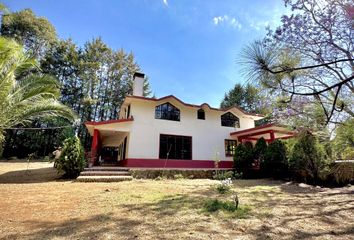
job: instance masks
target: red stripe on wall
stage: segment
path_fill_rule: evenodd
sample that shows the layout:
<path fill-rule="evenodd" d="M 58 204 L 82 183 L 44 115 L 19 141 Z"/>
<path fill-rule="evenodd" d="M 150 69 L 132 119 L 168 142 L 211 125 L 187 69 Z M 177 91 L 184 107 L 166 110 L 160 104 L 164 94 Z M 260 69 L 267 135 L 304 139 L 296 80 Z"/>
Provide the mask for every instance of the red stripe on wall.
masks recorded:
<path fill-rule="evenodd" d="M 125 167 L 136 168 L 197 168 L 204 168 L 202 169 L 208 168 L 212 169 L 216 167 L 214 161 L 210 160 L 172 160 L 170 159 L 166 161 L 165 159 L 140 159 L 130 158 L 120 161 L 120 165 Z M 233 161 L 220 161 L 218 165 L 218 168 L 233 168 Z"/>

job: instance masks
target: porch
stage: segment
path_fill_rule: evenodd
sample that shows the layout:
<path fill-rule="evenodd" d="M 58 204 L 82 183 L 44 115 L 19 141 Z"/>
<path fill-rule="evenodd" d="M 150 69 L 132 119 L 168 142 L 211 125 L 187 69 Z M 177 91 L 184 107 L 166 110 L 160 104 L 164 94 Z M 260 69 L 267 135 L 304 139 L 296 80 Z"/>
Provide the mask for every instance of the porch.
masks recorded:
<path fill-rule="evenodd" d="M 92 138 L 91 150 L 88 157 L 89 159 L 89 167 L 105 164 L 110 165 L 118 165 L 118 163 L 126 158 L 127 154 L 127 148 L 129 135 L 132 121 L 135 120 L 132 118 L 123 119 L 98 122 L 86 122 L 85 124 Z"/>
<path fill-rule="evenodd" d="M 268 124 L 252 128 L 239 131 L 233 132 L 230 134 L 231 138 L 232 138 L 238 141 L 239 143 L 250 142 L 254 143 L 259 139 L 263 137 L 267 143 L 273 142 L 274 140 L 279 139 L 286 139 L 294 137 L 296 133 L 293 131 L 289 130 L 287 126 L 271 123 L 273 124 Z"/>

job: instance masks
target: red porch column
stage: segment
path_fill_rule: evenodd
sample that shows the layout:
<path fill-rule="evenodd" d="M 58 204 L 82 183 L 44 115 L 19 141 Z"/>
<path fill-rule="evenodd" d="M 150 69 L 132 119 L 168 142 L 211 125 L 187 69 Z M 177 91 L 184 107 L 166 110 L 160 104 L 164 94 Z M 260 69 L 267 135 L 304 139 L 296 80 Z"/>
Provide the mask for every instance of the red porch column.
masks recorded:
<path fill-rule="evenodd" d="M 100 134 L 98 129 L 94 129 L 94 133 L 92 141 L 91 150 L 91 165 L 94 165 L 96 163 L 98 155 L 98 151 L 99 152 L 101 147 L 101 143 Z"/>
<path fill-rule="evenodd" d="M 273 142 L 275 139 L 275 135 L 273 130 L 271 130 L 270 133 L 270 142 Z"/>

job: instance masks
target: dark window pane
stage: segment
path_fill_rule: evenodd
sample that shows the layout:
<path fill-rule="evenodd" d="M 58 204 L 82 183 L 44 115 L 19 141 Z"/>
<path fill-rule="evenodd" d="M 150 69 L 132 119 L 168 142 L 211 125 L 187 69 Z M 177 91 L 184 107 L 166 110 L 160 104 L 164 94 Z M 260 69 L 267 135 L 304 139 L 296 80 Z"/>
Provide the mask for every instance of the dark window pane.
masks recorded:
<path fill-rule="evenodd" d="M 200 119 L 205 120 L 205 111 L 203 109 L 199 109 L 197 112 L 197 118 Z"/>
<path fill-rule="evenodd" d="M 235 154 L 235 152 L 237 144 L 236 140 L 225 140 L 225 155 L 228 156 L 234 156 Z"/>
<path fill-rule="evenodd" d="M 161 105 L 160 105 L 155 108 L 155 118 L 158 119 L 163 119 L 167 120 L 180 121 L 180 110 L 171 104 L 169 103 L 165 103 Z"/>
<path fill-rule="evenodd" d="M 191 137 L 181 136 L 167 135 L 161 134 L 160 137 L 160 147 L 159 158 L 162 159 L 180 159 L 191 160 L 192 158 L 192 139 Z"/>
<path fill-rule="evenodd" d="M 222 115 L 221 116 L 221 125 L 224 126 L 231 127 L 235 127 L 240 128 L 239 118 L 232 114 L 233 113 L 228 112 Z"/>

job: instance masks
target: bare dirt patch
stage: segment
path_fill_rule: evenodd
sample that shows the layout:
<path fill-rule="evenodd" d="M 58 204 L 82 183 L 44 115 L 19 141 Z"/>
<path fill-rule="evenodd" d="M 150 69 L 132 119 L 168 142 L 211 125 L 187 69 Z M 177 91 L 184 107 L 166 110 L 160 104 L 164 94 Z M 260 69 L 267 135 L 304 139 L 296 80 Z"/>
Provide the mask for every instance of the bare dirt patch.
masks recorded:
<path fill-rule="evenodd" d="M 203 204 L 208 199 L 228 199 L 218 195 L 214 188 L 218 181 L 208 180 L 134 180 L 129 182 L 111 183 L 82 183 L 60 180 L 51 164 L 38 162 L 30 164 L 29 171 L 26 163 L 0 162 L 0 239 L 295 239 L 354 239 L 354 186 L 335 189 L 321 189 L 310 187 L 301 187 L 279 181 L 263 180 L 236 180 L 233 188 L 239 195 L 241 206 L 249 206 L 250 210 L 245 219 L 241 219 L 227 215 L 222 212 L 210 213 L 203 212 Z"/>

